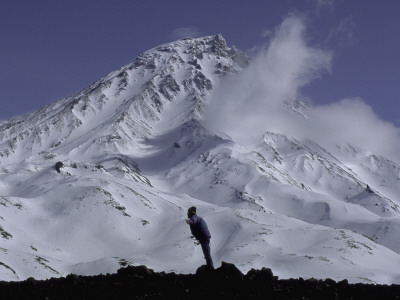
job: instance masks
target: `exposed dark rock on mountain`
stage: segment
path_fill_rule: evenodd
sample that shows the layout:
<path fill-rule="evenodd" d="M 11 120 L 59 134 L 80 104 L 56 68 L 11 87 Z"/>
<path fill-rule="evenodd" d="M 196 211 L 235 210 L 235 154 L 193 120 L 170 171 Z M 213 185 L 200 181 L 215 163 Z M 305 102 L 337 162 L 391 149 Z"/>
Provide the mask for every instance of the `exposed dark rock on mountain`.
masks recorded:
<path fill-rule="evenodd" d="M 60 169 L 64 167 L 64 164 L 61 162 L 57 162 L 55 166 L 56 169 L 58 173 L 60 173 Z"/>
<path fill-rule="evenodd" d="M 223 262 L 220 267 L 212 271 L 205 266 L 200 267 L 195 274 L 157 273 L 145 266 L 129 267 L 121 269 L 115 274 L 92 276 L 83 276 L 69 275 L 65 278 L 54 278 L 42 281 L 36 281 L 32 277 L 22 282 L 0 282 L 0 299 L 138 299 L 204 299 L 208 297 L 212 299 L 255 299 L 259 298 L 266 299 L 346 299 L 400 299 L 400 285 L 388 286 L 384 285 L 350 284 L 345 280 L 338 282 L 328 279 L 324 280 L 310 279 L 297 279 L 279 280 L 270 269 L 264 268 L 257 270 L 252 269 L 244 276 L 235 265 Z"/>

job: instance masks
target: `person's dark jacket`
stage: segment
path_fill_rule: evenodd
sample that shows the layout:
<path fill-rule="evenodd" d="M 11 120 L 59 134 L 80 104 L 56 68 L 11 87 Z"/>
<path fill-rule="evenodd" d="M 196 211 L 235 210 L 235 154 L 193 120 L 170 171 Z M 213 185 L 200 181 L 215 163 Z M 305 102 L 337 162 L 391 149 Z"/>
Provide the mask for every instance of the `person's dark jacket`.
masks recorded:
<path fill-rule="evenodd" d="M 189 220 L 191 232 L 194 237 L 201 242 L 205 242 L 210 240 L 211 236 L 206 223 L 202 218 L 196 215 L 192 215 Z"/>

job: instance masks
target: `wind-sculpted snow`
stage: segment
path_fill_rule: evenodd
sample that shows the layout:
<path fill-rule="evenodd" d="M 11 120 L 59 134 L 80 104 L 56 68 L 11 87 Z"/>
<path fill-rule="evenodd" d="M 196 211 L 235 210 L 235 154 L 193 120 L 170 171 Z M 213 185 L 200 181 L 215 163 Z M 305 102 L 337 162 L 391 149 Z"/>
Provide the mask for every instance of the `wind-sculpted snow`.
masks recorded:
<path fill-rule="evenodd" d="M 175 105 L 185 105 L 189 111 L 184 112 L 186 121 L 194 117 L 199 118 L 203 112 L 207 94 L 212 88 L 213 82 L 219 81 L 216 74 L 221 65 L 233 72 L 239 71 L 246 62 L 245 55 L 234 48 L 227 48 L 224 40 L 219 36 L 196 40 L 184 40 L 158 47 L 139 56 L 130 64 L 97 81 L 81 92 L 34 112 L 4 123 L 0 129 L 0 159 L 4 162 L 20 161 L 32 152 L 36 153 L 45 150 L 54 149 L 58 152 L 66 152 L 62 149 L 65 144 L 68 152 L 71 148 L 70 143 L 73 143 L 72 149 L 85 144 L 94 143 L 104 149 L 110 146 L 115 150 L 114 143 L 123 148 L 134 147 L 133 141 L 151 136 L 152 125 L 159 120 L 165 106 L 174 99 Z"/>
<path fill-rule="evenodd" d="M 199 214 L 205 218 L 212 234 L 211 246 L 214 262 L 231 261 L 244 273 L 253 268 L 269 267 L 282 278 L 307 277 L 347 279 L 351 282 L 400 283 L 397 266 L 400 262 L 399 189 L 400 167 L 389 160 L 352 145 L 339 145 L 335 151 L 325 149 L 313 141 L 295 138 L 280 132 L 266 132 L 261 140 L 251 144 L 240 144 L 226 134 L 209 129 L 202 119 L 213 92 L 226 77 L 242 71 L 249 62 L 247 56 L 233 47 L 228 47 L 221 35 L 196 39 L 185 39 L 157 47 L 144 53 L 127 65 L 71 96 L 34 112 L 0 123 L 0 280 L 42 279 L 70 274 L 93 275 L 115 271 L 122 266 L 144 264 L 158 271 L 192 273 L 203 263 L 202 251 L 191 238 L 189 227 L 184 222 L 188 207 L 195 205 Z M 307 106 L 299 100 L 289 100 L 283 105 L 289 116 L 307 117 Z M 57 162 L 64 163 L 59 174 L 54 167 Z"/>

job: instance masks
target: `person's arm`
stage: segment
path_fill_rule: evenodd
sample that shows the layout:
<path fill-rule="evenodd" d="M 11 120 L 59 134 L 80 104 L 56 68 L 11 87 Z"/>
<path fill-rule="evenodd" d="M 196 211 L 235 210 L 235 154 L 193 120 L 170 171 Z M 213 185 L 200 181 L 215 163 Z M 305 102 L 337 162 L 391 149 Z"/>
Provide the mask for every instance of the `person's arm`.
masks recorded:
<path fill-rule="evenodd" d="M 192 219 L 193 215 L 191 218 L 187 219 L 186 218 L 186 222 L 189 226 L 190 225 L 194 224 L 194 221 Z"/>
<path fill-rule="evenodd" d="M 186 223 L 189 225 L 193 225 L 197 223 L 198 223 L 198 217 L 195 215 L 192 216 L 192 217 L 186 220 Z"/>

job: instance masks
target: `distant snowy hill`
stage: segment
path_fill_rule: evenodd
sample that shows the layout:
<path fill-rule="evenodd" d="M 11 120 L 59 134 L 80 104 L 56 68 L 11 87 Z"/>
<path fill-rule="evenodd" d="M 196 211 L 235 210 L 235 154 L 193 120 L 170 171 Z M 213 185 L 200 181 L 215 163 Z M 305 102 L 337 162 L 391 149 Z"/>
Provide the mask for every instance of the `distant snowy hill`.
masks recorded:
<path fill-rule="evenodd" d="M 235 47 L 228 47 L 221 35 L 195 39 L 185 39 L 159 46 L 140 55 L 131 63 L 99 80 L 80 92 L 34 112 L 0 123 L 0 280 L 21 280 L 31 277 L 39 279 L 62 276 L 73 273 L 86 275 L 113 272 L 122 266 L 144 264 L 157 271 L 194 272 L 204 261 L 200 247 L 196 246 L 184 221 L 188 207 L 195 205 L 208 224 L 212 235 L 212 256 L 217 267 L 222 260 L 234 263 L 245 273 L 252 268 L 270 267 L 279 277 L 305 277 L 347 279 L 351 282 L 400 283 L 397 267 L 400 263 L 400 166 L 388 159 L 348 144 L 328 150 L 311 140 L 298 139 L 279 132 L 265 132 L 262 139 L 251 145 L 241 145 L 227 135 L 210 129 L 202 120 L 210 96 L 223 79 L 231 74 L 240 73 L 249 63 L 249 58 Z M 290 100 L 284 106 L 288 115 L 307 115 L 307 106 L 299 100 Z M 59 161 L 65 165 L 59 174 L 53 166 Z"/>

